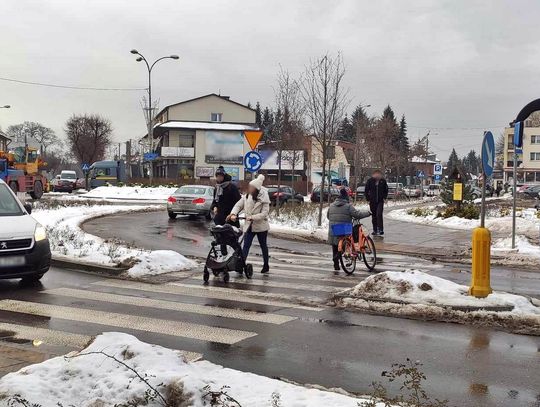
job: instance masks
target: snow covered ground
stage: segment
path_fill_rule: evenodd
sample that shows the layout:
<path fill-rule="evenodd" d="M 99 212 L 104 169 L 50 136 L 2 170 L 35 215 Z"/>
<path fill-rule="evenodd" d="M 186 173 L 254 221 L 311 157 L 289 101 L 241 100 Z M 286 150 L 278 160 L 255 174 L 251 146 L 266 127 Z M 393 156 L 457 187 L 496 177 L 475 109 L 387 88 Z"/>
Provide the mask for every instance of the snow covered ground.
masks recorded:
<path fill-rule="evenodd" d="M 258 407 L 273 405 L 272 400 L 278 398 L 280 406 L 314 407 L 338 406 L 343 407 L 357 407 L 367 400 L 333 392 L 304 387 L 269 378 L 222 367 L 206 361 L 188 362 L 180 352 L 142 342 L 130 335 L 119 333 L 104 333 L 96 338 L 86 349 L 24 368 L 17 372 L 9 374 L 0 379 L 0 406 L 10 406 L 10 399 L 16 395 L 27 401 L 25 405 L 37 403 L 44 407 L 53 407 L 58 405 L 93 406 L 134 405 L 128 403 L 137 401 L 137 405 L 159 406 L 165 404 L 169 405 L 201 407 L 211 405 L 210 391 L 224 391 L 241 406 Z M 148 404 L 142 403 L 148 390 L 147 397 Z M 231 402 L 223 405 L 238 405 Z M 133 368 L 140 376 L 133 371 L 128 368 Z"/>
<path fill-rule="evenodd" d="M 150 187 L 109 186 L 102 186 L 94 189 L 88 192 L 81 190 L 80 193 L 74 194 L 59 194 L 51 193 L 47 195 L 52 197 L 73 200 L 82 198 L 87 199 L 115 200 L 136 201 L 165 202 L 167 199 L 178 188 L 174 187 L 163 186 L 148 188 Z"/>
<path fill-rule="evenodd" d="M 480 221 L 475 219 L 467 219 L 456 217 L 451 217 L 447 218 L 437 217 L 437 211 L 435 205 L 424 209 L 427 211 L 431 209 L 431 213 L 424 216 L 416 216 L 407 212 L 411 209 L 410 208 L 398 209 L 390 211 L 387 216 L 392 219 L 408 222 L 429 225 L 436 225 L 449 228 L 470 230 L 480 225 Z M 516 229 L 518 234 L 538 234 L 540 226 L 540 218 L 538 218 L 536 209 L 532 208 L 518 210 L 516 213 Z M 510 233 L 512 228 L 512 218 L 511 213 L 494 213 L 487 210 L 486 219 L 486 227 L 493 232 L 499 232 Z"/>
<path fill-rule="evenodd" d="M 512 241 L 511 237 L 497 239 L 492 245 L 491 251 L 492 255 L 499 256 L 506 256 L 509 254 L 517 255 L 522 258 L 530 258 L 540 260 L 540 247 L 531 243 L 525 236 L 516 235 L 516 248 L 512 249 Z"/>
<path fill-rule="evenodd" d="M 387 271 L 369 277 L 354 287 L 340 293 L 336 298 L 336 305 L 345 308 L 355 308 L 399 316 L 407 316 L 441 320 L 454 322 L 491 325 L 521 333 L 540 335 L 540 307 L 527 297 L 501 292 L 494 292 L 485 298 L 477 298 L 468 295 L 468 287 L 416 270 L 408 270 L 403 272 Z"/>
<path fill-rule="evenodd" d="M 149 251 L 126 247 L 115 241 L 107 241 L 95 236 L 86 233 L 79 227 L 83 222 L 92 218 L 123 212 L 136 212 L 160 209 L 160 206 L 152 205 L 78 205 L 74 206 L 62 206 L 52 209 L 36 209 L 32 212 L 32 216 L 47 229 L 53 255 L 58 258 L 115 267 L 124 266 L 129 268 L 127 272 L 130 277 L 138 277 L 188 269 L 194 267 L 195 263 L 176 252 L 167 250 Z"/>

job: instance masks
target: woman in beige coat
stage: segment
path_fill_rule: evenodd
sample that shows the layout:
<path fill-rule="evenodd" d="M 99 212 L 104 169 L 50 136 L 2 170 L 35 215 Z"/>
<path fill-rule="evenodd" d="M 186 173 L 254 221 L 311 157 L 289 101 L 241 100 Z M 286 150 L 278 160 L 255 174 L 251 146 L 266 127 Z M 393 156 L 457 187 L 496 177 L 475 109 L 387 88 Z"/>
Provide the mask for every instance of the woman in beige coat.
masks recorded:
<path fill-rule="evenodd" d="M 250 182 L 248 193 L 243 196 L 232 209 L 230 217 L 230 221 L 236 221 L 238 214 L 243 211 L 245 215 L 244 232 L 243 254 L 246 260 L 255 235 L 257 238 L 262 252 L 264 264 L 261 273 L 269 273 L 269 255 L 267 241 L 269 226 L 268 220 L 270 205 L 268 190 L 262 186 L 265 179 L 263 175 L 259 175 L 258 177 Z"/>

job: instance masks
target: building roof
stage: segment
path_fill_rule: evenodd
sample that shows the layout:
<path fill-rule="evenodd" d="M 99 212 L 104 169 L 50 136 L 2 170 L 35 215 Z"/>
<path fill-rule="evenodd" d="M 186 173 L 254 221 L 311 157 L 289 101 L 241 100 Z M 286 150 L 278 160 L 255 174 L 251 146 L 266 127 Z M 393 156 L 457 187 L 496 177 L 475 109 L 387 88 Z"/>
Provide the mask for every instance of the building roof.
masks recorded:
<path fill-rule="evenodd" d="M 411 163 L 416 163 L 439 164 L 441 163 L 440 160 L 433 160 L 427 159 L 424 157 L 413 156 L 410 160 Z"/>
<path fill-rule="evenodd" d="M 223 96 L 218 94 L 212 93 L 209 94 L 205 95 L 194 98 L 169 105 L 162 109 L 156 116 L 157 117 L 158 117 L 165 111 L 171 107 L 192 102 L 201 99 L 214 96 L 222 99 L 226 101 L 237 105 L 249 110 L 254 111 L 256 110 L 245 105 L 235 101 L 231 100 L 229 96 Z"/>
<path fill-rule="evenodd" d="M 254 130 L 258 130 L 257 126 L 253 126 L 242 124 L 229 123 L 217 122 L 204 122 L 182 121 L 169 121 L 164 123 L 156 125 L 155 128 L 172 128 L 189 129 L 212 130 L 224 130 L 235 131 Z"/>

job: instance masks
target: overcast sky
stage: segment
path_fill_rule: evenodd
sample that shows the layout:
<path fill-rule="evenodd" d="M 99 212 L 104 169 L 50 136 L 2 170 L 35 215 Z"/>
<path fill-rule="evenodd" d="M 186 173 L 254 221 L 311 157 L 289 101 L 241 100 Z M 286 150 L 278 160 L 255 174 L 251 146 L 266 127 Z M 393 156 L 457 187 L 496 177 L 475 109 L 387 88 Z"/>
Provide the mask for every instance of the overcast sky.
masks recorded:
<path fill-rule="evenodd" d="M 405 114 L 409 125 L 409 138 L 413 141 L 431 129 L 431 146 L 445 160 L 453 146 L 461 154 L 472 148 L 479 150 L 483 129 L 492 130 L 496 136 L 527 102 L 540 96 L 540 36 L 538 30 L 540 7 L 538 0 L 487 0 L 411 1 L 249 0 L 156 0 L 152 1 L 118 0 L 2 0 L 0 4 L 1 38 L 0 77 L 28 81 L 80 86 L 121 88 L 146 86 L 145 70 L 128 51 L 135 47 L 150 59 L 173 53 L 180 55 L 180 61 L 164 60 L 153 73 L 153 91 L 162 106 L 213 92 L 218 92 L 242 103 L 260 101 L 262 105 L 273 104 L 273 84 L 280 64 L 293 73 L 300 73 L 309 59 L 330 52 L 342 51 L 347 68 L 347 84 L 353 97 L 350 111 L 358 103 L 371 104 L 370 112 L 377 115 L 389 103 L 398 115 Z M 139 137 L 146 132 L 140 101 L 145 91 L 86 91 L 49 88 L 0 81 L 0 105 L 11 104 L 11 109 L 0 109 L 1 128 L 27 120 L 40 122 L 62 135 L 65 121 L 72 113 L 98 113 L 112 119 L 116 142 Z"/>

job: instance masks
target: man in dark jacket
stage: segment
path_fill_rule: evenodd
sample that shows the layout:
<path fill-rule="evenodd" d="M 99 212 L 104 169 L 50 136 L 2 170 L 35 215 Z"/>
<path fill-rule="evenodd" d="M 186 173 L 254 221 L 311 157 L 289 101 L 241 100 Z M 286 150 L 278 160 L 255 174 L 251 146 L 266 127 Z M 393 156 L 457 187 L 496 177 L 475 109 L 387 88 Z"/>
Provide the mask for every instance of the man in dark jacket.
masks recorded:
<path fill-rule="evenodd" d="M 338 246 L 340 238 L 340 236 L 334 236 L 332 232 L 332 226 L 336 224 L 347 223 L 352 223 L 352 219 L 362 219 L 370 216 L 370 212 L 366 210 L 358 210 L 354 208 L 354 206 L 349 203 L 349 196 L 347 190 L 344 188 L 340 190 L 340 197 L 333 202 L 330 206 L 327 213 L 327 217 L 329 221 L 328 243 L 332 245 L 334 269 L 336 271 L 340 271 Z"/>
<path fill-rule="evenodd" d="M 366 198 L 369 203 L 372 215 L 373 235 L 384 235 L 383 216 L 384 203 L 388 196 L 388 186 L 386 181 L 383 177 L 381 170 L 376 170 L 372 173 L 372 177 L 367 182 L 365 188 L 365 194 Z"/>
<path fill-rule="evenodd" d="M 214 223 L 217 225 L 224 225 L 234 206 L 240 200 L 241 195 L 236 185 L 232 181 L 231 176 L 227 174 L 222 166 L 219 166 L 215 173 L 216 181 L 216 187 L 214 193 L 214 199 L 211 208 L 214 214 Z"/>

